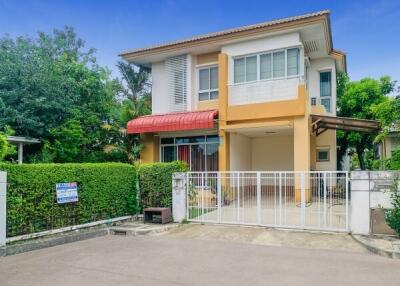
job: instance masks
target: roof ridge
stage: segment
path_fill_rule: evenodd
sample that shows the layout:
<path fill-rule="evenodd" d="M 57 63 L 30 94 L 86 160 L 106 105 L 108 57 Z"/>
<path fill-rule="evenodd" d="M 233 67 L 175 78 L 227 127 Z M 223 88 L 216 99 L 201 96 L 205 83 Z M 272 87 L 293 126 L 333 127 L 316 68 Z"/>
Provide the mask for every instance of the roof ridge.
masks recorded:
<path fill-rule="evenodd" d="M 293 21 L 300 20 L 312 17 L 315 17 L 323 15 L 330 14 L 330 10 L 320 10 L 320 11 L 289 17 L 275 19 L 273 20 L 247 25 L 232 28 L 204 34 L 196 35 L 190 38 L 181 39 L 152 45 L 142 48 L 133 49 L 121 52 L 119 56 L 127 55 L 133 53 L 142 52 L 154 49 L 176 45 L 194 41 L 201 40 L 233 33 L 255 29 Z"/>

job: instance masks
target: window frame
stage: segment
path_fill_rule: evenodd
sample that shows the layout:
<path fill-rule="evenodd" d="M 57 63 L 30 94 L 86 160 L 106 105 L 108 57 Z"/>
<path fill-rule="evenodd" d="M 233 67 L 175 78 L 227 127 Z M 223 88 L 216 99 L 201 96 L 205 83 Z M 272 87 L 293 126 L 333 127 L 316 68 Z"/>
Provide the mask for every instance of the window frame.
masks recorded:
<path fill-rule="evenodd" d="M 316 161 L 319 162 L 329 162 L 330 160 L 330 147 L 326 147 L 328 146 L 324 147 L 317 147 L 316 150 Z M 321 152 L 327 152 L 327 158 L 326 160 L 324 159 L 321 160 L 319 157 L 319 153 Z"/>
<path fill-rule="evenodd" d="M 218 80 L 219 82 L 218 74 L 218 64 L 212 64 L 210 65 L 206 65 L 198 66 L 197 69 L 197 98 L 198 102 L 201 102 L 214 100 L 218 100 L 219 96 L 219 87 Z M 200 71 L 202 70 L 208 70 L 208 89 L 201 90 L 200 87 L 201 86 L 200 81 Z M 214 69 L 212 68 L 217 68 L 217 80 L 218 88 L 214 89 L 211 89 L 211 69 Z M 208 98 L 206 99 L 200 99 L 200 93 L 208 93 Z M 211 98 L 211 93 L 213 92 L 218 92 L 218 94 L 217 98 Z"/>
<path fill-rule="evenodd" d="M 283 48 L 265 51 L 236 56 L 232 57 L 232 72 L 233 76 L 231 85 L 239 85 L 252 83 L 259 82 L 277 80 L 284 79 L 297 78 L 302 76 L 304 72 L 301 67 L 302 51 L 302 45 L 297 45 L 299 46 L 294 46 Z M 298 74 L 288 76 L 288 61 L 287 57 L 288 55 L 287 51 L 291 49 L 299 49 L 298 68 Z M 256 56 L 257 66 L 257 73 L 256 80 L 248 81 L 246 79 L 246 57 Z M 284 76 L 274 77 L 274 68 L 273 70 L 274 62 L 274 58 L 273 53 L 284 52 Z M 271 78 L 261 79 L 261 68 L 260 63 L 261 65 L 260 57 L 263 55 L 267 55 L 271 55 Z M 235 82 L 234 74 L 235 68 L 235 60 L 244 58 L 244 77 L 245 77 L 243 82 Z"/>
<path fill-rule="evenodd" d="M 192 155 L 191 146 L 194 145 L 205 145 L 204 154 L 204 167 L 207 171 L 207 149 L 209 145 L 216 145 L 220 146 L 221 142 L 221 138 L 216 134 L 208 134 L 206 135 L 199 135 L 177 136 L 160 136 L 159 141 L 159 162 L 163 162 L 163 147 L 175 147 L 176 160 L 179 160 L 178 156 L 179 152 L 179 146 L 186 145 L 190 146 L 189 157 L 189 168 L 191 168 L 192 159 Z M 190 142 L 190 138 L 193 137 L 204 137 L 204 141 L 200 142 Z M 160 140 L 168 138 L 173 139 L 173 143 L 162 144 Z M 188 138 L 189 142 L 183 143 L 177 143 L 177 138 Z M 211 138 L 213 140 L 207 140 Z M 217 150 L 219 153 L 218 147 Z"/>
<path fill-rule="evenodd" d="M 320 105 L 324 106 L 324 107 L 326 106 L 322 104 L 322 100 L 325 99 L 325 100 L 329 100 L 329 110 L 328 110 L 325 108 L 328 113 L 332 113 L 332 107 L 333 89 L 333 79 L 332 81 L 333 74 L 333 70 L 331 69 L 320 69 L 322 70 L 318 70 L 319 80 L 319 99 Z M 321 96 L 321 74 L 324 73 L 330 73 L 330 96 Z"/>

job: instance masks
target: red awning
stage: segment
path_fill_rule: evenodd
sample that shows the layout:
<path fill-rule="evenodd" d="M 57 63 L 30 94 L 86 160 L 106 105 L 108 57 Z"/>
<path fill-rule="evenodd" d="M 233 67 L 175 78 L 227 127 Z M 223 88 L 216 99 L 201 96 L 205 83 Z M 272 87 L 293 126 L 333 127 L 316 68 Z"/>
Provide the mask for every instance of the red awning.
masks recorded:
<path fill-rule="evenodd" d="M 142 116 L 132 120 L 127 123 L 127 130 L 128 134 L 141 133 L 154 132 L 177 131 L 200 129 L 207 129 L 214 128 L 214 119 L 216 118 L 218 111 L 216 110 L 208 110 L 204 111 L 182 112 L 176 113 L 172 113 L 156 115 Z"/>

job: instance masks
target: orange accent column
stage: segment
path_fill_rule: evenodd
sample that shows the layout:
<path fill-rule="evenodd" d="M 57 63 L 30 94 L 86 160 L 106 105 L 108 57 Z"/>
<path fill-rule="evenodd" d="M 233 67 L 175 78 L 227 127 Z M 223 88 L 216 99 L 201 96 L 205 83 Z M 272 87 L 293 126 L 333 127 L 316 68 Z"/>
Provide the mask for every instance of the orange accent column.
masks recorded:
<path fill-rule="evenodd" d="M 310 125 L 308 99 L 305 102 L 305 112 L 304 116 L 296 117 L 293 122 L 294 149 L 294 171 L 302 172 L 306 172 L 310 171 L 310 164 L 311 160 L 310 151 L 311 147 L 310 132 Z M 301 188 L 300 175 L 296 173 L 295 178 L 295 202 L 301 202 Z M 310 176 L 306 175 L 306 202 L 308 202 L 310 198 L 310 190 L 309 177 Z M 299 97 L 303 97 L 307 98 L 307 93 L 304 85 L 299 85 Z"/>
<path fill-rule="evenodd" d="M 159 150 L 159 137 L 155 136 L 151 133 L 144 133 L 143 135 L 142 133 L 140 140 L 143 144 L 143 148 L 140 152 L 140 162 L 143 163 L 149 163 L 158 162 L 160 157 Z"/>
<path fill-rule="evenodd" d="M 227 119 L 228 95 L 228 55 L 221 53 L 218 56 L 218 67 L 219 75 L 218 73 L 219 83 L 219 132 L 220 140 L 219 151 L 219 171 L 229 171 L 230 167 L 230 134 L 223 130 L 227 123 L 226 121 Z"/>

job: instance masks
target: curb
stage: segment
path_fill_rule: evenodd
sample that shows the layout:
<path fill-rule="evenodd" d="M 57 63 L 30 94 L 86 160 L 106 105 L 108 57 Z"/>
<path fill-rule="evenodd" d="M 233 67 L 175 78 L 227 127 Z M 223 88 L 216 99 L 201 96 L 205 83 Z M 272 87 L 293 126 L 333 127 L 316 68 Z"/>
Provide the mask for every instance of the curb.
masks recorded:
<path fill-rule="evenodd" d="M 61 236 L 45 237 L 33 239 L 29 241 L 22 242 L 11 244 L 6 246 L 0 247 L 0 257 L 8 256 L 31 251 L 60 245 L 89 239 L 103 236 L 123 234 L 128 236 L 147 235 L 157 235 L 180 226 L 180 224 L 171 224 L 156 228 L 134 229 L 119 227 L 120 226 L 108 227 L 104 227 L 100 229 L 84 230 L 75 230 L 71 233 L 66 233 Z"/>
<path fill-rule="evenodd" d="M 23 243 L 5 246 L 0 248 L 0 257 L 2 257 L 16 254 L 55 246 L 74 242 L 93 238 L 103 236 L 105 236 L 109 234 L 108 228 L 99 229 L 88 231 L 69 234 L 64 235 L 60 237 L 47 238 L 34 241 L 30 241 Z"/>
<path fill-rule="evenodd" d="M 400 252 L 398 251 L 392 251 L 386 250 L 372 246 L 369 244 L 368 244 L 361 239 L 356 235 L 351 235 L 354 240 L 365 248 L 370 252 L 387 258 L 396 259 L 400 259 Z"/>

